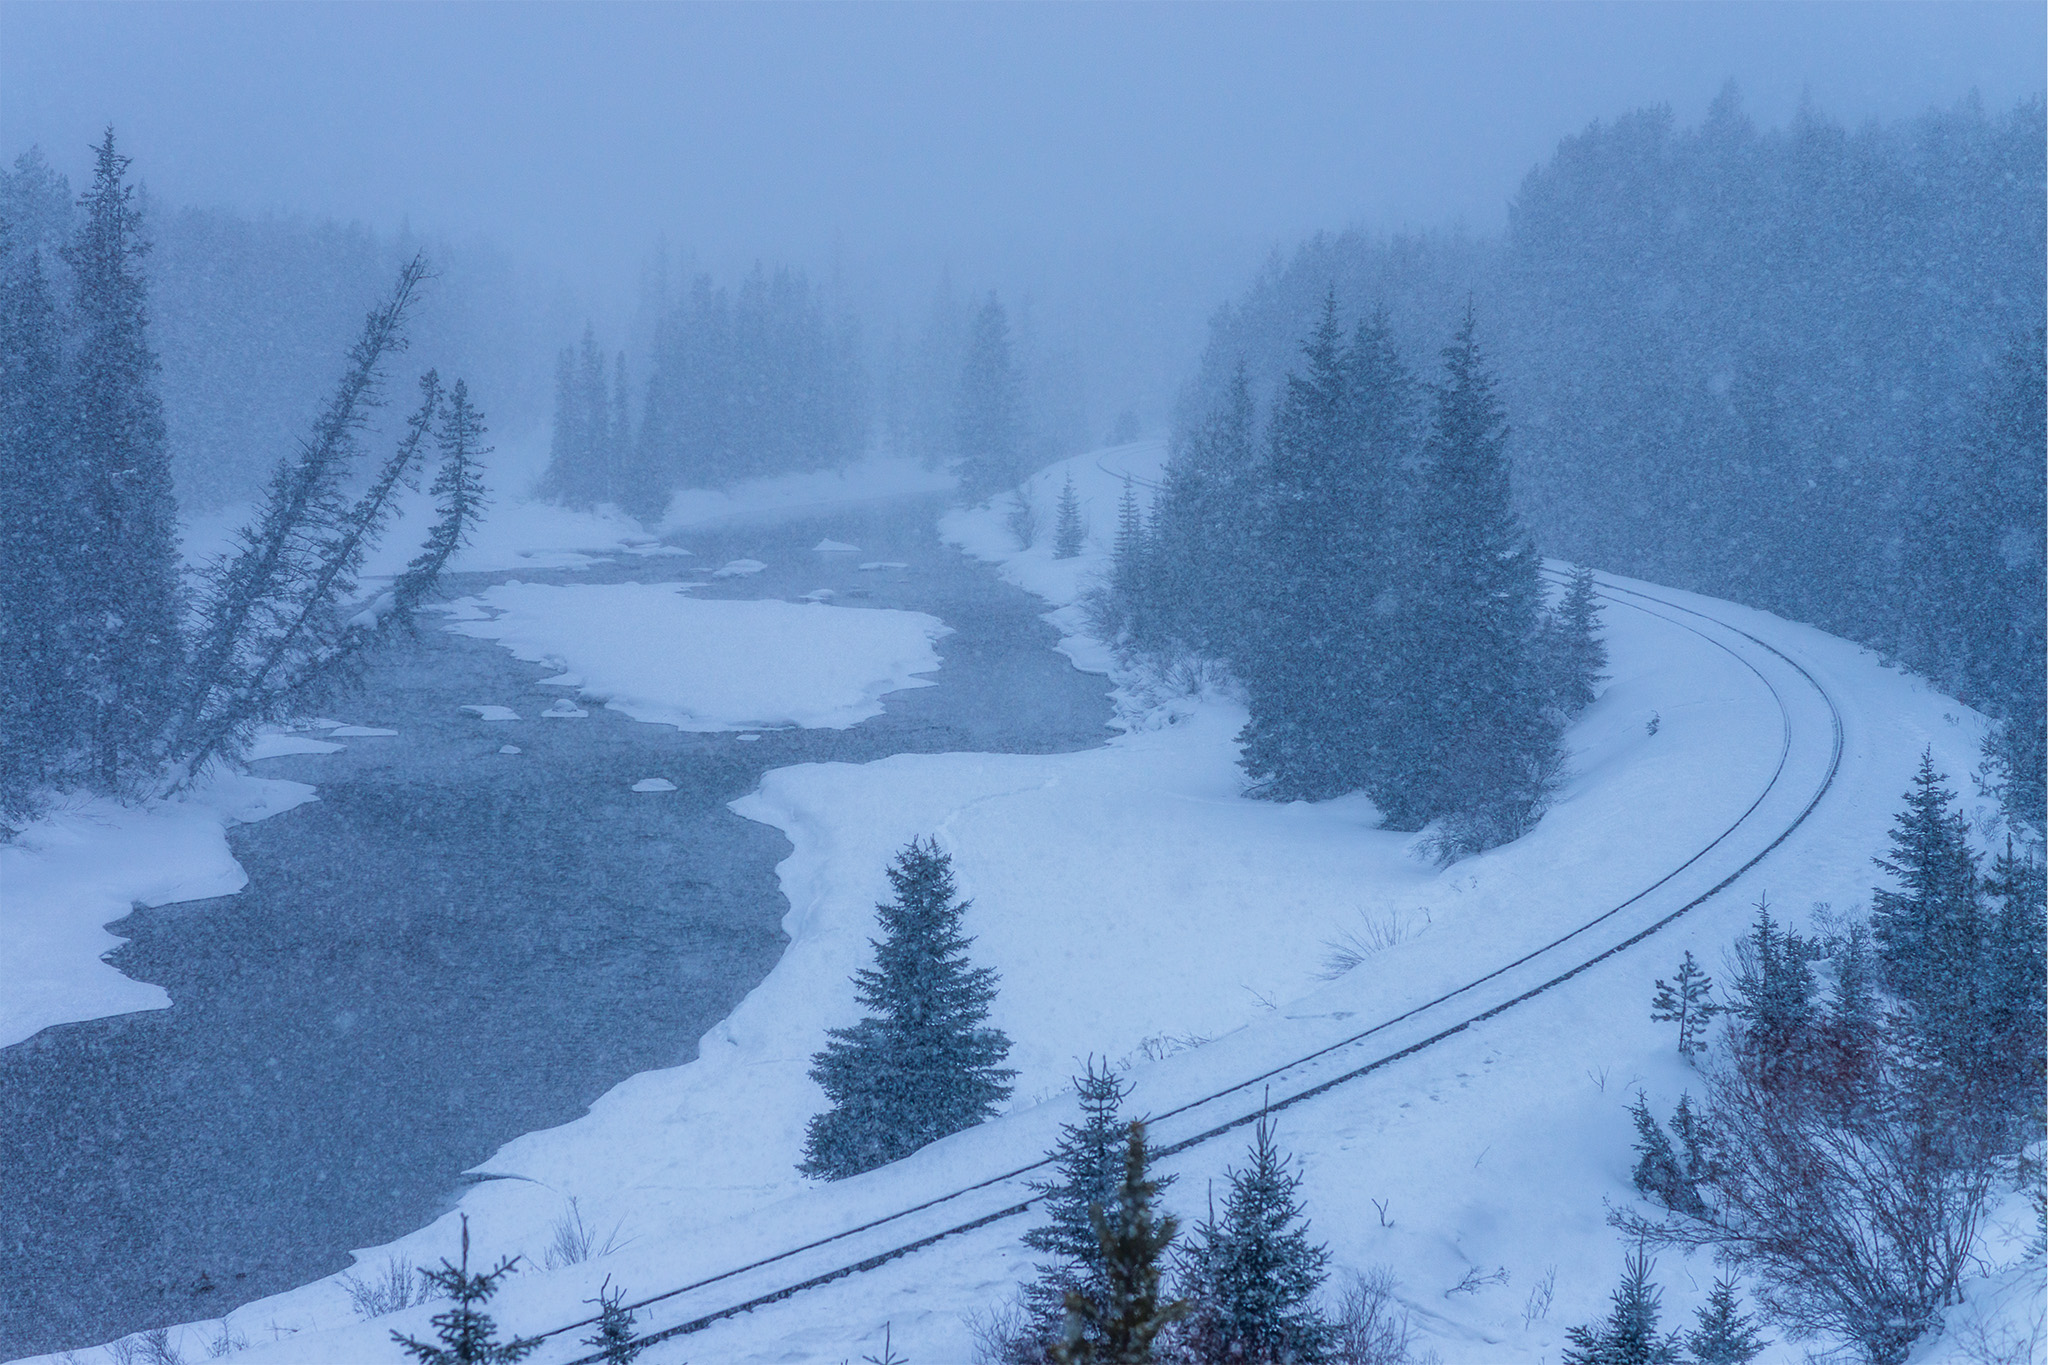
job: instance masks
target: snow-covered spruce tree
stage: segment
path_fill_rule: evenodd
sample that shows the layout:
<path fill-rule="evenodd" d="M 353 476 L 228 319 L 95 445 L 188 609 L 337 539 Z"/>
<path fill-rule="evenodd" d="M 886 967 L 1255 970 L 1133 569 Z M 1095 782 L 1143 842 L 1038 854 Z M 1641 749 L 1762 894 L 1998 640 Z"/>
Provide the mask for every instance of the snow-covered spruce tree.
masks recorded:
<path fill-rule="evenodd" d="M 1335 1334 L 1316 1301 L 1328 1271 L 1328 1249 L 1311 1243 L 1299 1193 L 1301 1178 L 1276 1146 L 1269 1117 L 1260 1117 L 1246 1168 L 1228 1172 L 1229 1188 L 1220 1217 L 1215 1212 L 1197 1225 L 1180 1267 L 1180 1295 L 1192 1306 L 1188 1318 L 1174 1331 L 1181 1354 L 1193 1361 L 1241 1361 L 1248 1365 L 1312 1365 L 1330 1358 Z"/>
<path fill-rule="evenodd" d="M 1114 1195 L 1114 1209 L 1100 1203 L 1090 1206 L 1090 1217 L 1104 1268 L 1104 1293 L 1100 1301 L 1076 1290 L 1068 1292 L 1064 1328 L 1048 1354 L 1055 1365 L 1151 1365 L 1154 1343 L 1163 1331 L 1186 1315 L 1189 1305 L 1180 1299 L 1162 1303 L 1160 1293 L 1165 1261 L 1179 1228 L 1175 1217 L 1154 1211 L 1162 1183 L 1151 1176 L 1143 1122 L 1131 1122 L 1125 1133 L 1122 1176 Z"/>
<path fill-rule="evenodd" d="M 1127 1128 L 1120 1109 L 1129 1088 L 1106 1063 L 1099 1066 L 1091 1056 L 1082 1075 L 1074 1078 L 1081 1115 L 1079 1123 L 1062 1125 L 1059 1141 L 1047 1156 L 1055 1174 L 1051 1180 L 1030 1183 L 1031 1190 L 1043 1197 L 1046 1222 L 1023 1233 L 1024 1245 L 1053 1259 L 1038 1264 L 1035 1278 L 1024 1290 L 1026 1333 L 1040 1352 L 1056 1338 L 1063 1324 L 1068 1293 L 1078 1292 L 1102 1303 L 1106 1290 L 1106 1272 L 1088 1210 L 1099 1206 L 1114 1216 Z"/>
<path fill-rule="evenodd" d="M 971 323 L 966 357 L 959 381 L 956 416 L 956 464 L 962 493 L 972 502 L 1018 483 L 1021 467 L 1017 385 L 1013 371 L 1007 314 L 992 292 Z"/>
<path fill-rule="evenodd" d="M 835 1180 L 873 1169 L 990 1117 L 1009 1094 L 1015 1072 L 1000 1065 L 1011 1045 L 1005 1035 L 985 1022 L 997 989 L 994 970 L 969 966 L 966 952 L 972 942 L 959 928 L 967 903 L 956 900 L 950 860 L 931 840 L 914 840 L 900 852 L 888 873 L 896 898 L 876 907 L 885 937 L 873 942 L 876 966 L 855 973 L 856 993 L 869 1015 L 850 1027 L 830 1030 L 831 1042 L 814 1057 L 810 1075 L 824 1090 L 833 1107 L 809 1120 L 801 1170 L 808 1175 Z"/>
<path fill-rule="evenodd" d="M 1255 494 L 1254 412 L 1245 367 L 1240 363 L 1220 406 L 1195 430 L 1176 442 L 1153 504 L 1152 529 L 1158 568 L 1151 582 L 1152 600 L 1126 609 L 1124 616 L 1142 620 L 1152 633 L 1133 642 L 1147 650 L 1190 648 L 1221 658 L 1230 657 L 1242 645 L 1236 627 L 1243 615 L 1253 523 L 1248 504 Z"/>
<path fill-rule="evenodd" d="M 1078 557 L 1085 545 L 1086 529 L 1081 512 L 1079 499 L 1069 472 L 1058 500 L 1054 538 L 1054 558 L 1066 559 Z"/>
<path fill-rule="evenodd" d="M 1696 1185 L 1703 1171 L 1704 1153 L 1700 1145 L 1701 1138 L 1687 1100 L 1682 1100 L 1684 1138 L 1689 1139 L 1687 1158 L 1682 1162 L 1668 1136 L 1649 1108 L 1646 1097 L 1640 1090 L 1630 1113 L 1637 1130 L 1635 1148 L 1639 1156 L 1631 1178 L 1637 1190 L 1676 1212 L 1695 1213 L 1704 1210 Z"/>
<path fill-rule="evenodd" d="M 55 306 L 38 252 L 26 247 L 13 223 L 0 219 L 0 509 L 0 681 L 0 818 L 29 813 L 39 788 L 59 786 L 74 778 L 85 727 L 73 640 L 80 620 L 69 604 L 71 575 L 99 550 L 89 542 L 87 522 L 71 499 L 63 443 L 62 342 Z"/>
<path fill-rule="evenodd" d="M 1540 814 L 1561 763 L 1560 731 L 1543 684 L 1539 631 L 1541 600 L 1537 558 L 1512 506 L 1506 446 L 1508 423 L 1477 341 L 1475 316 L 1469 306 L 1450 345 L 1443 350 L 1443 378 L 1434 386 L 1435 408 L 1424 448 L 1402 646 L 1387 713 L 1388 754 L 1369 790 L 1394 828 L 1417 828 L 1438 817 L 1452 817 L 1441 851 L 1453 857 L 1520 837 Z"/>
<path fill-rule="evenodd" d="M 1985 1046 L 1997 1057 L 2013 1091 L 2013 1108 L 2019 1112 L 2041 1115 L 2048 1095 L 2048 963 L 2040 947 L 2048 937 L 2048 888 L 2041 863 L 2016 853 L 2010 841 L 1987 879 L 1986 890 L 1995 907 L 1991 920 L 1991 944 L 1985 971 Z"/>
<path fill-rule="evenodd" d="M 1562 1357 L 1563 1365 L 1676 1365 L 1678 1358 L 1678 1335 L 1658 1333 L 1661 1290 L 1650 1278 L 1655 1264 L 1640 1249 L 1627 1255 L 1623 1280 L 1612 1296 L 1612 1306 L 1606 1322 L 1595 1326 L 1575 1326 L 1568 1329 L 1569 1346 Z"/>
<path fill-rule="evenodd" d="M 1779 927 L 1766 899 L 1759 899 L 1750 933 L 1735 945 L 1734 1002 L 1728 1007 L 1739 1023 L 1733 1041 L 1742 1049 L 1754 1055 L 1765 1069 L 1786 1074 L 1798 1071 L 1810 1059 L 1808 1047 L 1818 1018 L 1814 1000 L 1817 987 L 1811 964 L 1816 953 L 1812 945 L 1795 932 Z"/>
<path fill-rule="evenodd" d="M 1706 1027 L 1718 1009 L 1711 1000 L 1712 980 L 1698 965 L 1688 948 L 1684 954 L 1673 985 L 1657 978 L 1651 1009 L 1652 1021 L 1674 1023 L 1677 1027 L 1679 1055 L 1690 1061 L 1703 1045 Z"/>
<path fill-rule="evenodd" d="M 1752 1316 L 1742 1311 L 1734 1280 L 1723 1277 L 1716 1280 L 1707 1302 L 1696 1311 L 1696 1326 L 1685 1333 L 1684 1342 L 1689 1359 L 1686 1365 L 1749 1365 L 1769 1343 L 1758 1330 Z"/>
<path fill-rule="evenodd" d="M 1874 861 L 1900 884 L 1898 889 L 1879 888 L 1874 892 L 1872 920 L 1881 977 L 1888 990 L 1915 1010 L 1952 1015 L 1959 1002 L 1957 992 L 1970 990 L 1983 931 L 1977 858 L 1968 845 L 1968 825 L 1960 813 L 1951 809 L 1956 794 L 1946 788 L 1926 751 L 1890 837 L 1890 852 Z"/>
<path fill-rule="evenodd" d="M 73 357 L 66 401 L 67 513 L 79 520 L 86 550 L 68 569 L 75 684 L 87 707 L 88 774 L 95 788 L 110 792 L 154 771 L 161 757 L 164 722 L 175 706 L 184 650 L 176 509 L 154 355 L 148 340 L 147 286 L 140 265 L 149 248 L 142 236 L 142 213 L 126 180 L 130 159 L 117 153 L 111 127 L 95 150 L 94 182 L 80 200 L 85 212 L 74 241 L 63 252 L 73 280 Z"/>
<path fill-rule="evenodd" d="M 422 1365 L 514 1365 L 543 1344 L 538 1337 L 499 1341 L 495 1322 L 483 1309 L 518 1263 L 518 1257 L 502 1259 L 493 1270 L 468 1273 L 469 1235 L 466 1214 L 462 1216 L 461 1263 L 442 1262 L 440 1268 L 421 1272 L 438 1296 L 452 1301 L 454 1306 L 430 1319 L 438 1340 L 426 1343 L 393 1330 L 391 1339 Z"/>
<path fill-rule="evenodd" d="M 1376 724 L 1389 643 L 1387 608 L 1393 567 L 1390 508 L 1409 437 L 1410 381 L 1393 348 L 1383 316 L 1366 320 L 1346 347 L 1332 294 L 1325 299 L 1323 316 L 1303 348 L 1304 373 L 1290 376 L 1271 425 L 1257 518 L 1246 638 L 1232 660 L 1247 690 L 1250 713 L 1241 763 L 1263 790 L 1281 798 L 1323 799 L 1369 784 L 1376 767 Z"/>
<path fill-rule="evenodd" d="M 1606 681 L 1607 651 L 1600 631 L 1596 581 L 1592 570 L 1581 566 L 1573 571 L 1561 602 L 1546 623 L 1545 636 L 1554 702 L 1569 717 L 1577 714 L 1595 701 L 1600 683 Z"/>

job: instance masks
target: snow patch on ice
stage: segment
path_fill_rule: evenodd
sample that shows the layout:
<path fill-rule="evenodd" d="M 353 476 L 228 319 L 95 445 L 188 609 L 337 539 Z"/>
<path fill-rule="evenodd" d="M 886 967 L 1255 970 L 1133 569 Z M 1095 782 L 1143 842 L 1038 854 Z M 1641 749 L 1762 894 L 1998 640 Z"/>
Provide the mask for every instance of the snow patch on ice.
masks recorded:
<path fill-rule="evenodd" d="M 843 729 L 880 712 L 885 693 L 932 684 L 924 677 L 939 665 L 933 643 L 950 629 L 924 613 L 763 601 L 708 601 L 687 597 L 671 584 L 546 585 L 505 582 L 469 600 L 490 611 L 489 619 L 460 619 L 449 629 L 501 643 L 522 660 L 554 662 L 581 679 L 581 694 L 635 718 L 700 731 L 787 726 Z"/>
<path fill-rule="evenodd" d="M 910 567 L 909 563 L 896 561 L 873 561 L 861 563 L 857 568 L 861 571 L 870 571 L 900 569 L 906 569 Z"/>
<path fill-rule="evenodd" d="M 284 756 L 306 754 L 324 754 L 339 751 L 346 746 L 311 737 L 302 733 L 267 726 L 256 734 L 244 756 L 248 762 Z M 327 733 L 342 733 L 343 727 L 337 727 Z"/>
<path fill-rule="evenodd" d="M 764 562 L 748 558 L 743 558 L 729 562 L 713 572 L 711 577 L 722 578 L 748 576 L 762 572 L 767 567 Z"/>
<path fill-rule="evenodd" d="M 466 704 L 459 709 L 475 713 L 481 721 L 496 722 L 516 721 L 521 718 L 517 712 L 506 706 L 494 704 Z"/>
<path fill-rule="evenodd" d="M 344 725 L 333 728 L 329 733 L 335 737 L 386 737 L 395 736 L 399 733 L 396 729 L 355 725 Z"/>
<path fill-rule="evenodd" d="M 632 784 L 631 790 L 637 793 L 656 793 L 671 792 L 677 789 L 674 783 L 662 778 L 655 777 L 642 779 Z"/>
<path fill-rule="evenodd" d="M 518 746 L 508 744 L 501 746 L 497 752 L 504 755 L 517 755 L 524 751 Z"/>
<path fill-rule="evenodd" d="M 827 554 L 858 553 L 860 547 L 843 542 L 827 538 L 822 540 L 813 548 L 814 552 Z"/>

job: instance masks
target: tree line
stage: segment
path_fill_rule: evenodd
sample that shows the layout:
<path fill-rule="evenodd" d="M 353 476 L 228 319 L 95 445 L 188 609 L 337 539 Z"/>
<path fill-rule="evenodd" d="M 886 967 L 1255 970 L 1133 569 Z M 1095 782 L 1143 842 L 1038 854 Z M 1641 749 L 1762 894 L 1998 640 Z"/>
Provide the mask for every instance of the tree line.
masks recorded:
<path fill-rule="evenodd" d="M 842 466 L 862 454 L 870 437 L 867 382 L 854 322 L 831 317 L 801 272 L 756 268 L 733 295 L 701 276 L 684 300 L 664 306 L 644 382 L 633 382 L 625 352 L 607 356 L 588 326 L 579 346 L 558 354 L 550 464 L 541 484 L 542 495 L 573 506 L 615 505 L 643 519 L 658 519 L 672 491 L 685 487 L 724 487 L 748 478 Z M 993 292 L 957 326 L 936 329 L 929 345 L 946 353 L 930 363 L 947 371 L 935 394 L 920 392 L 918 410 L 945 409 L 937 430 L 892 419 L 896 448 L 957 472 L 970 501 L 1017 485 L 1044 444 L 1035 438 L 1007 311 Z M 891 390 L 891 402 L 909 404 L 914 395 Z"/>
<path fill-rule="evenodd" d="M 1331 294 L 1260 431 L 1244 367 L 1202 425 L 1179 439 L 1148 516 L 1127 490 L 1109 581 L 1094 603 L 1098 629 L 1129 648 L 1156 653 L 1191 651 L 1224 661 L 1244 687 L 1250 711 L 1241 761 L 1261 795 L 1316 800 L 1363 789 L 1397 830 L 1443 821 L 1439 852 L 1452 857 L 1518 838 L 1540 816 L 1560 774 L 1564 724 L 1593 699 L 1605 660 L 1591 575 L 1573 575 L 1555 609 L 1549 604 L 1539 561 L 1511 500 L 1507 416 L 1467 306 L 1433 384 L 1419 384 L 1403 363 L 1384 310 L 1365 314 L 1347 334 Z"/>
<path fill-rule="evenodd" d="M 182 577 L 177 516 L 144 262 L 150 250 L 128 168 L 110 129 L 99 145 L 75 235 L 61 250 L 71 289 L 60 307 L 38 244 L 12 220 L 0 221 L 0 503 L 6 510 L 0 543 L 0 805 L 11 818 L 31 813 L 48 792 L 81 789 L 133 797 L 182 787 L 215 759 L 237 755 L 260 724 L 289 716 L 355 679 L 371 646 L 408 622 L 482 513 L 483 420 L 459 379 L 450 390 L 429 370 L 394 448 L 365 471 L 367 431 L 428 270 L 422 257 L 405 265 L 390 296 L 372 312 L 309 436 L 279 462 L 253 519 L 189 593 Z M 366 594 L 360 578 L 366 558 L 397 511 L 398 498 L 436 457 L 436 518 L 416 558 L 384 588 Z"/>
<path fill-rule="evenodd" d="M 1333 288 L 1345 307 L 1385 304 L 1391 331 L 1410 352 L 1440 334 L 1441 320 L 1470 295 L 1488 318 L 1502 396 L 1515 413 L 1516 504 L 1547 553 L 1779 612 L 1873 646 L 2002 721 L 1986 781 L 2003 786 L 2012 816 L 2042 828 L 2044 678 L 2043 299 L 2048 296 L 2048 120 L 2038 99 L 1997 114 L 1971 103 L 1908 120 L 1847 129 L 1806 108 L 1783 130 L 1759 130 L 1731 89 L 1690 129 L 1658 107 L 1590 125 L 1525 179 L 1502 236 L 1333 234 L 1309 240 L 1220 312 L 1177 428 L 1191 440 L 1229 399 L 1240 362 L 1248 364 L 1254 407 L 1282 404 L 1295 341 Z"/>

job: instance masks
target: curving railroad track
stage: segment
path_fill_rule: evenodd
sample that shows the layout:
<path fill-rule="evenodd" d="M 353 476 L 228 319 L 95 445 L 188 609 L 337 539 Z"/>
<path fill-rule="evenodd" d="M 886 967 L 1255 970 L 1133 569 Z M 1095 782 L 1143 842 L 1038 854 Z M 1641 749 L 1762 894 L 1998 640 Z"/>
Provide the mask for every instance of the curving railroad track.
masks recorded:
<path fill-rule="evenodd" d="M 1772 697 L 1782 720 L 1779 750 L 1771 775 L 1744 811 L 1679 866 L 1568 931 L 1436 997 L 1343 1036 L 1315 1042 L 1220 1089 L 1185 1098 L 1148 1116 L 1156 1156 L 1161 1158 L 1196 1147 L 1255 1121 L 1261 1113 L 1286 1109 L 1331 1092 L 1516 1008 L 1640 943 L 1719 894 L 1777 850 L 1808 818 L 1834 784 L 1844 748 L 1842 715 L 1822 684 L 1798 661 L 1738 625 L 1639 588 L 1601 579 L 1599 595 L 1608 606 L 1656 616 L 1736 658 Z M 648 1343 L 670 1340 L 928 1248 L 944 1240 L 1027 1212 L 1039 1198 L 1026 1185 L 1050 1164 L 1042 1158 L 628 1304 L 649 1326 Z M 596 1319 L 586 1317 L 539 1334 L 558 1351 Z M 601 1355 L 556 1356 L 544 1355 L 558 1365 L 600 1365 Z"/>

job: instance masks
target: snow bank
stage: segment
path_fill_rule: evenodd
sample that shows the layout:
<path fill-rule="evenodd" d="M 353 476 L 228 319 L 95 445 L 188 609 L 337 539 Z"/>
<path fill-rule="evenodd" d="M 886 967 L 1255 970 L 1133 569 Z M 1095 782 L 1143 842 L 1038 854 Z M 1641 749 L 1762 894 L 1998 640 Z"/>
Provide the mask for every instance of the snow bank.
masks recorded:
<path fill-rule="evenodd" d="M 539 585 L 514 580 L 450 604 L 452 630 L 501 643 L 521 660 L 550 662 L 568 673 L 557 681 L 634 718 L 697 732 L 787 726 L 843 729 L 881 712 L 885 693 L 932 684 L 923 677 L 940 666 L 933 643 L 949 629 L 926 613 L 763 601 L 701 600 L 686 596 L 675 584 Z"/>
<path fill-rule="evenodd" d="M 190 795 L 137 808 L 102 799 L 80 801 L 30 824 L 0 850 L 0 1047 L 15 1044 L 52 1025 L 169 1006 L 171 1000 L 161 987 L 132 980 L 105 962 L 102 956 L 123 941 L 102 927 L 136 908 L 232 894 L 246 884 L 247 876 L 231 854 L 223 832 L 228 825 L 264 819 L 312 799 L 314 788 L 301 783 L 224 774 Z"/>

